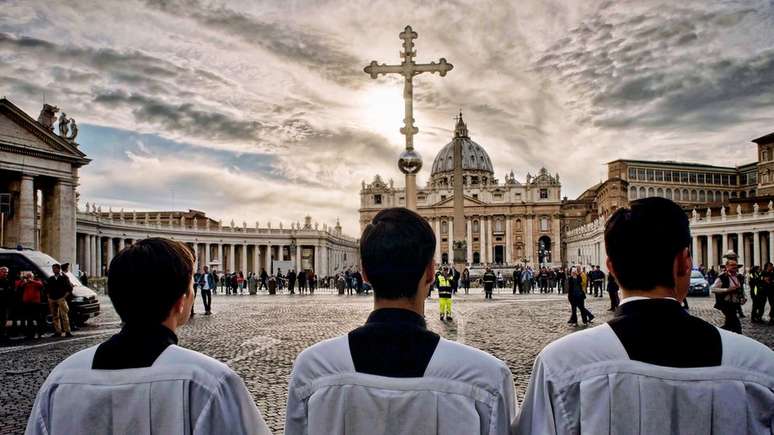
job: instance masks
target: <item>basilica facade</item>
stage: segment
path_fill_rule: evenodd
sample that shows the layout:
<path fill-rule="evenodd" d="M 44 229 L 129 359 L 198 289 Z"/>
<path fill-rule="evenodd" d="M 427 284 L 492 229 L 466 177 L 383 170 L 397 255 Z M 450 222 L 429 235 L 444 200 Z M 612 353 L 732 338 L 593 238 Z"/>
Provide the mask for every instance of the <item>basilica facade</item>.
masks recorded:
<path fill-rule="evenodd" d="M 529 174 L 520 182 L 511 171 L 502 182 L 496 178 L 490 157 L 483 147 L 471 139 L 465 121 L 459 116 L 452 140 L 438 152 L 434 159 L 428 184 L 417 191 L 417 212 L 426 219 L 434 230 L 437 241 L 435 259 L 438 264 L 448 263 L 452 257 L 452 238 L 454 225 L 464 225 L 467 244 L 467 261 L 472 265 L 492 264 L 507 265 L 528 264 L 557 266 L 561 264 L 562 201 L 559 174 L 552 175 L 543 167 L 535 175 Z M 392 180 L 386 182 L 377 174 L 370 183 L 363 182 L 360 194 L 360 225 L 362 230 L 381 209 L 406 205 L 405 189 L 394 186 Z M 465 222 L 454 222 L 453 193 L 453 150 L 455 141 L 461 141 Z"/>

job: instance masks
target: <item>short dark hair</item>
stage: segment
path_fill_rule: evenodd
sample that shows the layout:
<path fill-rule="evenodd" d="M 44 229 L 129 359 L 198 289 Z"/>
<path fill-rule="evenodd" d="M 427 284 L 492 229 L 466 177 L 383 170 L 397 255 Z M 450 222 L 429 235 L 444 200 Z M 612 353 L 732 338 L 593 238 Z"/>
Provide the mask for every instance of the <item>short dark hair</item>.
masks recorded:
<path fill-rule="evenodd" d="M 426 220 L 416 213 L 405 208 L 389 208 L 379 212 L 363 231 L 360 242 L 360 252 L 363 269 L 374 291 L 375 297 L 385 299 L 411 298 L 416 295 L 418 284 L 428 264 L 433 261 L 436 243 L 434 232 Z"/>
<path fill-rule="evenodd" d="M 668 199 L 655 197 L 632 201 L 629 208 L 618 208 L 606 222 L 605 235 L 606 253 L 612 264 L 615 278 L 624 289 L 648 291 L 658 286 L 673 287 L 675 284 L 673 276 L 673 265 L 676 256 L 690 245 L 691 237 L 687 215 L 680 206 Z"/>
<path fill-rule="evenodd" d="M 182 242 L 161 238 L 148 238 L 137 242 L 120 251 L 111 261 L 108 271 L 108 294 L 118 315 L 126 323 L 158 324 L 164 321 L 177 300 L 188 291 L 192 280 L 195 257 L 190 247 Z"/>

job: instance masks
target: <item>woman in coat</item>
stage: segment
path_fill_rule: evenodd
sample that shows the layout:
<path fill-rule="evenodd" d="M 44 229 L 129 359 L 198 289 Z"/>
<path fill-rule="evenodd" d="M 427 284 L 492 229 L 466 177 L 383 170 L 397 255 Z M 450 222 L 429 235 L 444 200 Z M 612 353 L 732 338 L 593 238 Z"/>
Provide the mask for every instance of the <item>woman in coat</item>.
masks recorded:
<path fill-rule="evenodd" d="M 568 323 L 577 327 L 577 314 L 576 310 L 580 310 L 582 320 L 584 324 L 587 324 L 593 320 L 594 316 L 585 307 L 584 303 L 586 296 L 581 277 L 578 275 L 577 271 L 574 267 L 571 271 L 571 276 L 568 281 L 568 299 L 571 305 L 572 313 Z"/>

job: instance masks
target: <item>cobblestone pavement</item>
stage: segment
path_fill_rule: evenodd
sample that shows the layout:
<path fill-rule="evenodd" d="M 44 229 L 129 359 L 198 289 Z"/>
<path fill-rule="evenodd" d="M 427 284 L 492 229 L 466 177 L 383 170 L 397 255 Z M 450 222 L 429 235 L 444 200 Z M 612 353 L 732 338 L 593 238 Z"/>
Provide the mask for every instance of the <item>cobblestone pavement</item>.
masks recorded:
<path fill-rule="evenodd" d="M 345 333 L 362 323 L 371 310 L 371 297 L 323 295 L 313 296 L 216 296 L 213 301 L 215 315 L 207 317 L 199 315 L 179 331 L 180 344 L 224 361 L 242 376 L 269 426 L 277 433 L 282 433 L 287 384 L 293 361 L 299 352 L 313 343 Z M 448 324 L 439 321 L 437 301 L 434 297 L 427 304 L 428 327 L 447 338 L 457 340 L 489 352 L 506 362 L 513 372 L 518 401 L 523 398 L 534 358 L 545 345 L 557 338 L 577 330 L 565 324 L 570 314 L 566 297 L 557 295 L 524 295 L 496 294 L 494 300 L 486 301 L 480 293 L 457 297 L 454 302 L 454 323 Z M 55 365 L 74 352 L 96 344 L 118 331 L 119 321 L 108 300 L 103 298 L 103 314 L 78 331 L 73 339 L 45 339 L 38 341 L 18 341 L 9 346 L 0 347 L 0 433 L 22 433 L 38 388 Z M 713 309 L 710 298 L 690 298 L 691 312 L 717 325 L 723 323 L 720 313 Z M 750 324 L 749 317 L 743 320 L 744 333 L 770 346 L 774 346 L 774 327 Z M 588 298 L 587 305 L 596 316 L 594 324 L 601 324 L 610 318 L 608 298 Z M 196 311 L 203 312 L 199 299 Z"/>

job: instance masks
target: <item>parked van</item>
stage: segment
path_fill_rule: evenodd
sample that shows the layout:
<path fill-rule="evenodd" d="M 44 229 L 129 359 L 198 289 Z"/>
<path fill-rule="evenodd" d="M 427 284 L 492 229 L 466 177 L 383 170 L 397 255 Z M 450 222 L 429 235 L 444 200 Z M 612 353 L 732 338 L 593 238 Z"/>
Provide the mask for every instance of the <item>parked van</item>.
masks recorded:
<path fill-rule="evenodd" d="M 47 278 L 53 275 L 52 265 L 58 263 L 55 259 L 40 251 L 25 249 L 14 249 L 0 248 L 0 266 L 9 267 L 9 278 L 12 282 L 19 278 L 19 273 L 23 271 L 31 271 L 38 278 L 45 282 Z M 87 320 L 100 314 L 100 305 L 95 292 L 85 286 L 81 282 L 71 271 L 67 275 L 73 287 L 72 297 L 68 300 L 71 321 L 78 325 L 84 324 Z M 11 312 L 11 319 L 20 318 L 22 314 Z"/>

